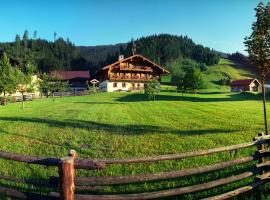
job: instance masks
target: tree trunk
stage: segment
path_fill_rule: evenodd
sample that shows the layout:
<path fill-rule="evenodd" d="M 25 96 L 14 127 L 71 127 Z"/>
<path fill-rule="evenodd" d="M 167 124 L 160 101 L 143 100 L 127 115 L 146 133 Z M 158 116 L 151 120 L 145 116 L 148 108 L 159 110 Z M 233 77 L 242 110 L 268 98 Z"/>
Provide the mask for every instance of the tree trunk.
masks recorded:
<path fill-rule="evenodd" d="M 264 118 L 265 133 L 267 136 L 268 134 L 268 129 L 267 118 L 266 107 L 266 103 L 265 90 L 264 85 L 265 79 L 263 76 L 262 81 L 262 92 L 263 104 Z"/>
<path fill-rule="evenodd" d="M 24 109 L 24 96 L 22 92 L 22 107 L 20 108 Z"/>
<path fill-rule="evenodd" d="M 4 105 L 7 105 L 6 94 L 5 90 L 3 93 L 4 95 Z"/>

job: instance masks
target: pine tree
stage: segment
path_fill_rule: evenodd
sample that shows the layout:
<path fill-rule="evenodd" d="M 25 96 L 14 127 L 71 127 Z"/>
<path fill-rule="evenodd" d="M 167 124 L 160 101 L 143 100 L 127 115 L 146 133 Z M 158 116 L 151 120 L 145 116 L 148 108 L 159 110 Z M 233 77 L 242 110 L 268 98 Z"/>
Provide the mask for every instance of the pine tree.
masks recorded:
<path fill-rule="evenodd" d="M 27 30 L 26 29 L 23 35 L 23 44 L 25 49 L 29 48 L 28 47 L 28 43 L 29 35 Z"/>
<path fill-rule="evenodd" d="M 57 37 L 57 33 L 55 31 L 54 33 L 54 42 L 55 42 Z"/>
<path fill-rule="evenodd" d="M 6 105 L 6 97 L 7 93 L 12 93 L 16 91 L 17 81 L 17 79 L 15 75 L 15 70 L 12 66 L 5 52 L 0 60 L 0 93 L 3 93 L 5 105 Z"/>
<path fill-rule="evenodd" d="M 36 40 L 37 38 L 37 31 L 35 30 L 33 35 L 33 39 Z"/>
<path fill-rule="evenodd" d="M 33 93 L 35 90 L 35 82 L 34 84 L 32 78 L 36 70 L 36 68 L 33 64 L 29 63 L 27 63 L 25 67 L 25 72 L 23 72 L 19 70 L 16 71 L 16 80 L 17 90 L 21 93 L 22 97 L 22 109 L 24 109 L 24 104 L 25 98 L 24 100 L 24 95 L 26 92 Z"/>
<path fill-rule="evenodd" d="M 245 44 L 247 48 L 247 53 L 248 51 L 250 61 L 256 66 L 259 72 L 261 80 L 262 86 L 262 97 L 263 103 L 264 117 L 265 133 L 268 134 L 267 116 L 266 111 L 266 105 L 265 90 L 264 86 L 265 80 L 270 71 L 270 3 L 269 3 L 265 6 L 261 1 L 255 9 L 256 13 L 256 20 L 252 25 L 252 32 L 250 36 L 245 38 Z"/>
<path fill-rule="evenodd" d="M 21 44 L 21 40 L 19 35 L 17 33 L 15 39 L 16 53 L 16 58 L 20 57 L 19 56 L 19 53 Z"/>
<path fill-rule="evenodd" d="M 24 54 L 24 58 L 26 58 L 26 53 L 28 46 L 28 32 L 26 29 L 23 35 L 23 40 Z"/>

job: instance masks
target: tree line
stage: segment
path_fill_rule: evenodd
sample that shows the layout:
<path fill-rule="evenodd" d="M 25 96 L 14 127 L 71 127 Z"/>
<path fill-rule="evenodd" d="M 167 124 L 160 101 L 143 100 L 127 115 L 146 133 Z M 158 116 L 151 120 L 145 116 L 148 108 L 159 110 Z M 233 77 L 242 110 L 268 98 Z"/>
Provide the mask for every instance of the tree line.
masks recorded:
<path fill-rule="evenodd" d="M 180 58 L 185 59 L 187 58 L 195 61 L 198 63 L 203 63 L 207 65 L 215 64 L 219 61 L 219 56 L 215 51 L 201 45 L 197 45 L 189 38 L 185 36 L 180 36 L 165 34 L 155 35 L 144 37 L 125 43 L 113 45 L 90 46 L 88 47 L 76 46 L 68 39 L 59 38 L 55 32 L 54 35 L 54 40 L 50 41 L 39 38 L 36 30 L 32 35 L 26 30 L 21 37 L 18 33 L 15 37 L 13 42 L 6 42 L 0 43 L 0 49 L 4 50 L 8 55 L 20 61 L 29 60 L 36 65 L 39 72 L 47 72 L 57 70 L 90 70 L 92 75 L 100 68 L 117 60 L 119 55 L 123 53 L 126 57 L 132 55 L 132 46 L 134 41 L 137 46 L 137 53 L 141 54 L 162 65 L 166 66 L 173 61 Z"/>

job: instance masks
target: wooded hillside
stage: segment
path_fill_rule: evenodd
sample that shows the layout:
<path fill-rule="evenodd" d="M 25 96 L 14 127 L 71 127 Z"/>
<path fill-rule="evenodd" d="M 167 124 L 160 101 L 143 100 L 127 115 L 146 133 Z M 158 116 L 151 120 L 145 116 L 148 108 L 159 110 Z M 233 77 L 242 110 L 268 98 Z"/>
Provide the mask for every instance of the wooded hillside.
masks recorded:
<path fill-rule="evenodd" d="M 75 46 L 69 39 L 57 38 L 55 37 L 54 41 L 49 41 L 44 39 L 38 38 L 36 31 L 30 39 L 28 31 L 25 31 L 22 38 L 17 34 L 13 42 L 0 43 L 0 49 L 4 50 L 9 56 L 15 58 L 20 61 L 29 60 L 37 64 L 39 72 L 47 72 L 53 70 L 89 70 L 93 73 L 101 67 L 117 60 L 119 54 L 123 54 L 126 56 L 131 56 L 133 40 L 127 43 L 111 45 L 93 46 Z M 165 34 L 155 35 L 140 38 L 134 41 L 137 47 L 137 53 L 148 57 L 158 63 L 165 66 L 169 63 L 177 59 L 183 59 L 188 58 L 198 63 L 203 63 L 210 65 L 218 63 L 219 57 L 215 51 L 201 45 L 197 45 L 189 38 L 185 36 L 180 36 Z"/>

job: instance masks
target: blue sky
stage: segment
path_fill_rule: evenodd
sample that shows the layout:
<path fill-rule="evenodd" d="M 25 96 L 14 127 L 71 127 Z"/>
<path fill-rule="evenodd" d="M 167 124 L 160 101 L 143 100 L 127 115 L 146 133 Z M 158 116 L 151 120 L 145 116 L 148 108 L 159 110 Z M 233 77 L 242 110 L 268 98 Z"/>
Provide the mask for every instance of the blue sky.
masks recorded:
<path fill-rule="evenodd" d="M 126 42 L 132 38 L 136 38 L 153 34 L 166 33 L 181 35 L 187 35 L 196 42 L 220 51 L 231 53 L 237 51 L 244 52 L 243 38 L 251 33 L 251 25 L 255 18 L 254 7 L 258 4 L 259 0 L 132 0 L 29 0 L 7 0 L 9 1 L 0 0 L 0 41 L 13 41 L 18 32 L 21 36 L 27 28 L 31 37 L 36 29 L 39 37 L 52 40 L 54 31 L 63 38 L 68 38 L 77 45 L 91 45 L 112 44 Z"/>

